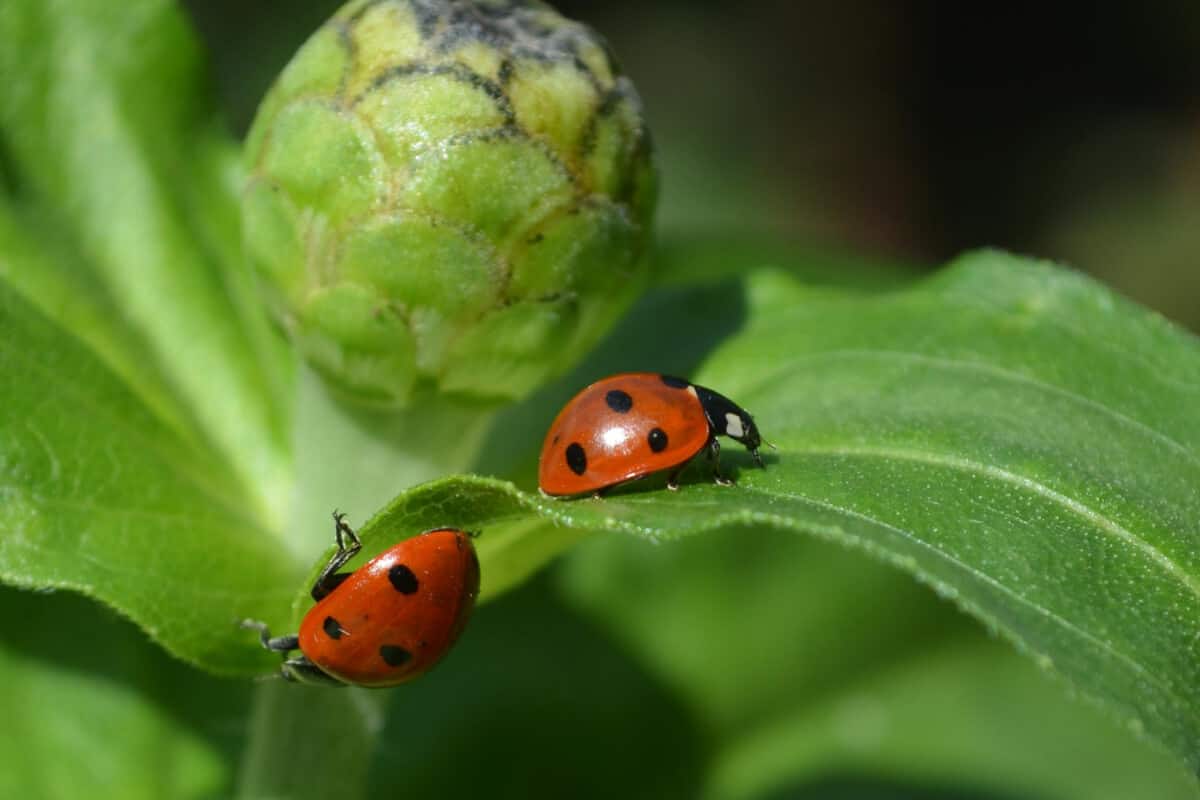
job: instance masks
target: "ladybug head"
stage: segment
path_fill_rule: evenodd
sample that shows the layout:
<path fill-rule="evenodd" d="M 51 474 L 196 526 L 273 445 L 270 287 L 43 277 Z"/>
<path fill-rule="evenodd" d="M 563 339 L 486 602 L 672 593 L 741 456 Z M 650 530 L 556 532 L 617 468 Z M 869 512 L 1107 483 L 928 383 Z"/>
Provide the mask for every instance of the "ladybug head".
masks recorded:
<path fill-rule="evenodd" d="M 752 416 L 742 408 L 724 396 L 707 388 L 695 386 L 700 401 L 714 435 L 725 435 L 742 443 L 750 453 L 759 467 L 763 466 L 759 450 L 762 440 Z"/>

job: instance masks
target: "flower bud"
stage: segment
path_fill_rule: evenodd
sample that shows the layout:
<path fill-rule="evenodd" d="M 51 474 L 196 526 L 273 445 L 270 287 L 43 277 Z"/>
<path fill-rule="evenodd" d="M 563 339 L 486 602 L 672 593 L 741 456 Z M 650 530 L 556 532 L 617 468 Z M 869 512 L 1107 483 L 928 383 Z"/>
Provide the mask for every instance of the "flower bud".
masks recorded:
<path fill-rule="evenodd" d="M 596 34 L 538 2 L 514 0 L 360 0 L 346 5 L 301 47 L 262 103 L 245 146 L 250 178 L 242 205 L 247 250 L 273 311 L 306 358 L 336 387 L 358 398 L 401 405 L 417 383 L 429 383 L 440 391 L 496 398 L 520 397 L 578 360 L 612 324 L 642 286 L 655 190 L 649 141 L 637 95 Z"/>

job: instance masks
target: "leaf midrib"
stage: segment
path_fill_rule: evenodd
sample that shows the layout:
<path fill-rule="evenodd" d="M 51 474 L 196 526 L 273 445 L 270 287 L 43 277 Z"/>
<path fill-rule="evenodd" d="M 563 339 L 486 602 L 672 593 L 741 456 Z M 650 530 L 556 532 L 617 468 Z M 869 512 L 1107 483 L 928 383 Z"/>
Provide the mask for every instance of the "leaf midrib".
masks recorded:
<path fill-rule="evenodd" d="M 990 477 L 1016 487 L 1029 490 L 1062 507 L 1140 550 L 1150 559 L 1188 588 L 1192 595 L 1200 601 L 1200 583 L 1166 554 L 1131 531 L 1080 502 L 1030 478 L 993 466 L 954 456 L 895 448 L 842 447 L 838 448 L 789 448 L 788 453 L 845 456 L 859 456 L 910 461 L 953 469 L 983 477 Z"/>

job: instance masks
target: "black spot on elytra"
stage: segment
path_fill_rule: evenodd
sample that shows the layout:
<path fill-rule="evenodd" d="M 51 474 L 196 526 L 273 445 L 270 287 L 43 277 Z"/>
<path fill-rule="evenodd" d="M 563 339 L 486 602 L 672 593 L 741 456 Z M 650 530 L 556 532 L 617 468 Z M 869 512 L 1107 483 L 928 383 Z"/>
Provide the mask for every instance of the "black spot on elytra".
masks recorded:
<path fill-rule="evenodd" d="M 633 403 L 632 397 L 627 393 L 618 389 L 607 391 L 605 398 L 607 405 L 614 411 L 620 413 L 627 413 L 632 409 Z"/>
<path fill-rule="evenodd" d="M 412 654 L 402 646 L 385 644 L 379 648 L 380 655 L 384 662 L 393 667 L 400 667 L 411 659 Z"/>
<path fill-rule="evenodd" d="M 322 627 L 326 635 L 335 640 L 340 639 L 345 631 L 337 620 L 331 616 L 327 616 L 323 622 Z"/>
<path fill-rule="evenodd" d="M 684 379 L 673 376 L 665 375 L 660 375 L 661 379 L 664 384 L 672 388 L 685 389 L 690 386 L 690 382 Z"/>
<path fill-rule="evenodd" d="M 395 589 L 402 594 L 407 595 L 413 595 L 418 589 L 419 583 L 414 573 L 405 564 L 398 564 L 391 567 L 388 573 L 389 580 Z"/>
<path fill-rule="evenodd" d="M 668 442 L 667 434 L 661 429 L 656 427 L 651 430 L 648 435 L 648 442 L 652 451 L 656 453 L 662 452 L 667 446 Z"/>
<path fill-rule="evenodd" d="M 565 454 L 567 464 L 571 471 L 577 475 L 583 475 L 587 468 L 587 461 L 586 454 L 582 446 L 578 442 L 570 444 L 566 449 Z"/>

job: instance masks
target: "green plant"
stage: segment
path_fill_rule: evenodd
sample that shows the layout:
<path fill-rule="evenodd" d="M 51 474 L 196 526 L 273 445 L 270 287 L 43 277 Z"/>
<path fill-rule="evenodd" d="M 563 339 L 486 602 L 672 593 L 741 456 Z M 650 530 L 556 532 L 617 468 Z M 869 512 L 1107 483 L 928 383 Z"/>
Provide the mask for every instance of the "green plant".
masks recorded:
<path fill-rule="evenodd" d="M 0 753 L 0 796 L 94 795 L 99 774 L 117 797 L 365 796 L 368 789 L 522 796 L 569 786 L 585 795 L 757 797 L 839 774 L 1053 797 L 1193 796 L 1200 759 L 1197 526 L 1200 521 L 1200 349 L 1195 338 L 1064 268 L 994 252 L 973 253 L 918 283 L 852 260 L 697 235 L 658 248 L 655 281 L 611 335 L 567 376 L 506 407 L 467 396 L 418 394 L 402 412 L 344 405 L 292 354 L 267 321 L 239 247 L 240 152 L 207 99 L 196 41 L 170 1 L 138 0 L 116 12 L 103 2 L 14 0 L 0 10 L 0 167 L 0 580 L 38 593 L 3 590 L 0 685 L 10 738 Z M 311 574 L 326 556 L 332 507 L 352 511 L 369 551 L 434 523 L 482 527 L 483 609 L 448 662 L 419 683 L 393 692 L 329 691 L 246 681 L 276 664 L 234 621 L 256 615 L 281 630 L 297 622 Z M 628 367 L 689 374 L 744 403 L 779 450 L 763 472 L 735 453 L 736 489 L 691 483 L 678 493 L 631 491 L 598 502 L 553 502 L 537 495 L 531 479 L 540 438 L 554 410 L 587 379 Z M 997 643 L 914 581 L 913 576 L 1007 642 Z M 1067 686 L 1108 716 L 1060 696 Z M 569 549 L 559 570 L 530 577 Z"/>

